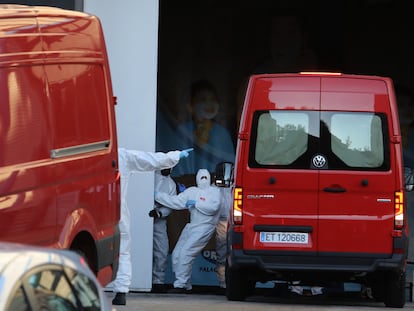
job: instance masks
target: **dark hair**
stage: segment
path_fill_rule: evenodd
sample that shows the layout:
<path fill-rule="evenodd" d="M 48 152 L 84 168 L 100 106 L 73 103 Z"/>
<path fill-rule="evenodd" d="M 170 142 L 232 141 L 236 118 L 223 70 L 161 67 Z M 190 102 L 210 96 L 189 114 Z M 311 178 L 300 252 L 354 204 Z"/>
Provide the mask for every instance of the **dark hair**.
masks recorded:
<path fill-rule="evenodd" d="M 203 79 L 199 80 L 198 80 L 192 83 L 190 90 L 190 98 L 192 103 L 193 101 L 194 96 L 200 92 L 205 90 L 206 91 L 212 92 L 215 96 L 217 99 L 218 97 L 218 95 L 216 90 L 213 84 L 207 80 Z"/>
<path fill-rule="evenodd" d="M 173 169 L 170 168 L 166 168 L 168 169 L 162 169 L 161 171 L 161 175 L 165 176 L 169 176 L 171 174 L 171 170 Z"/>

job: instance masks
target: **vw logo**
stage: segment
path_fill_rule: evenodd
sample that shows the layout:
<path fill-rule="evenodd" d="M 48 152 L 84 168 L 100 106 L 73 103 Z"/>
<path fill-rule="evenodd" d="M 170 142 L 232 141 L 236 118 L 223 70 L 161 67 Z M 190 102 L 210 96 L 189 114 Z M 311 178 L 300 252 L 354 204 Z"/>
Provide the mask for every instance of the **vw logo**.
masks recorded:
<path fill-rule="evenodd" d="M 320 155 L 317 155 L 313 157 L 312 161 L 313 165 L 317 168 L 321 168 L 325 166 L 326 162 L 326 158 L 324 156 Z"/>

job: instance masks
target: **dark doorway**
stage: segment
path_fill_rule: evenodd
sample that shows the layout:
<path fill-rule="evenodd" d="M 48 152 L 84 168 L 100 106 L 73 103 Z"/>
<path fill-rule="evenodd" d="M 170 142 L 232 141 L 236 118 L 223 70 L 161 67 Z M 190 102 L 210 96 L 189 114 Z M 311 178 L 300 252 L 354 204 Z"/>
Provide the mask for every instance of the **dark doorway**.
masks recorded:
<path fill-rule="evenodd" d="M 233 136 L 237 130 L 236 113 L 242 91 L 243 81 L 270 55 L 269 38 L 271 31 L 271 21 L 274 16 L 290 14 L 297 15 L 300 19 L 306 47 L 313 52 L 317 60 L 317 65 L 310 68 L 321 71 L 338 71 L 346 73 L 381 75 L 392 77 L 396 83 L 404 85 L 411 89 L 414 85 L 412 56 L 414 51 L 410 44 L 410 29 L 414 29 L 413 19 L 405 17 L 405 12 L 410 11 L 404 2 L 395 0 L 346 0 L 329 1 L 325 0 L 307 1 L 253 1 L 249 0 L 229 1 L 208 0 L 198 4 L 188 0 L 167 1 L 160 0 L 159 41 L 159 77 L 158 81 L 160 100 L 168 109 L 173 126 L 189 116 L 184 104 L 189 83 L 202 77 L 211 80 L 217 87 L 222 102 L 220 122 L 227 125 Z"/>
<path fill-rule="evenodd" d="M 414 78 L 412 74 L 414 68 L 413 55 L 414 49 L 411 43 L 411 31 L 414 27 L 414 19 L 408 16 L 410 9 L 407 2 L 395 0 L 316 0 L 312 1 L 300 0 L 279 1 L 269 0 L 254 1 L 250 0 L 208 0 L 200 2 L 189 0 L 160 0 L 158 75 L 157 150 L 162 151 L 173 150 L 186 135 L 191 136 L 193 132 L 181 133 L 177 132 L 177 126 L 192 119 L 189 97 L 191 83 L 200 79 L 206 79 L 213 83 L 217 91 L 220 103 L 220 109 L 213 119 L 229 132 L 235 146 L 239 115 L 243 100 L 245 83 L 250 74 L 257 72 L 273 71 L 262 66 L 273 52 L 269 40 L 272 35 L 272 19 L 277 16 L 295 15 L 300 21 L 301 30 L 299 34 L 292 29 L 290 24 L 285 24 L 279 32 L 280 37 L 300 37 L 300 44 L 293 39 L 285 49 L 284 60 L 280 61 L 276 70 L 294 71 L 311 70 L 387 76 L 393 79 L 398 90 L 402 90 L 409 103 L 409 109 L 413 109 Z M 408 219 L 414 223 L 414 195 L 409 193 Z M 293 57 L 295 53 L 306 55 L 305 60 L 309 60 L 308 56 L 317 62 L 302 62 Z M 414 261 L 414 250 L 410 250 L 410 261 Z M 408 125 L 412 125 L 414 120 L 406 120 Z M 287 66 L 287 62 L 293 62 L 292 68 Z"/>

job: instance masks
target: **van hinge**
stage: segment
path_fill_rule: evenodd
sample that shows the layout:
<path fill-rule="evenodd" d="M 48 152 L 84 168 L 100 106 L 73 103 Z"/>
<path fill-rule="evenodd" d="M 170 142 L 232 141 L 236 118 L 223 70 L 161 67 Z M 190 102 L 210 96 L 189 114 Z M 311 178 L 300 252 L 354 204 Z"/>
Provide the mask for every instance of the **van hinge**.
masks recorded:
<path fill-rule="evenodd" d="M 241 140 L 247 140 L 248 138 L 248 133 L 246 132 L 241 132 L 238 134 L 238 138 Z"/>
<path fill-rule="evenodd" d="M 402 140 L 401 136 L 391 136 L 390 138 L 390 142 L 396 144 L 401 143 L 402 141 Z"/>

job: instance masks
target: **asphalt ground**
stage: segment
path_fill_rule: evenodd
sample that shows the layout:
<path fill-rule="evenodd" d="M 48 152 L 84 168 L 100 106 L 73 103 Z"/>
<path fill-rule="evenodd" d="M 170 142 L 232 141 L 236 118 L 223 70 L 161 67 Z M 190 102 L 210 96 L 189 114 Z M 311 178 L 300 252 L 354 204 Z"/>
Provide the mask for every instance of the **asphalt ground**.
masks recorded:
<path fill-rule="evenodd" d="M 364 296 L 359 293 L 347 293 L 339 295 L 300 296 L 296 295 L 275 295 L 271 292 L 260 291 L 249 297 L 244 301 L 228 301 L 224 295 L 220 294 L 213 288 L 209 290 L 199 290 L 195 289 L 192 294 L 173 294 L 169 293 L 161 294 L 157 294 L 145 292 L 132 292 L 128 293 L 126 306 L 113 306 L 115 311 L 234 311 L 276 311 L 322 311 L 326 310 L 339 311 L 347 311 L 352 310 L 356 311 L 389 310 L 382 302 L 377 302 Z M 414 303 L 408 301 L 402 310 L 414 310 Z M 107 292 L 108 298 L 112 301 L 113 293 Z"/>

